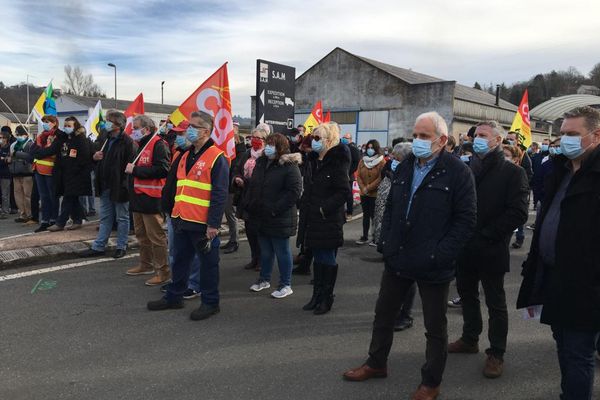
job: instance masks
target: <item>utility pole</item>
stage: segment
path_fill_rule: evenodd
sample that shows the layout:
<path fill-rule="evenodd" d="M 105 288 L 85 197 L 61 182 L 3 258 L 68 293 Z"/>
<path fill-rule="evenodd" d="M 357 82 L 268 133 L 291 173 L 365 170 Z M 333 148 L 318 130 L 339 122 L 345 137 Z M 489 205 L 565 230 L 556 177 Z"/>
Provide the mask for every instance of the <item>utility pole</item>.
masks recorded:
<path fill-rule="evenodd" d="M 113 63 L 108 63 L 108 66 L 114 68 L 114 75 L 115 93 L 115 109 L 117 109 L 117 68 L 115 64 Z"/>
<path fill-rule="evenodd" d="M 162 81 L 161 84 L 161 104 L 164 104 L 164 87 L 165 81 Z"/>

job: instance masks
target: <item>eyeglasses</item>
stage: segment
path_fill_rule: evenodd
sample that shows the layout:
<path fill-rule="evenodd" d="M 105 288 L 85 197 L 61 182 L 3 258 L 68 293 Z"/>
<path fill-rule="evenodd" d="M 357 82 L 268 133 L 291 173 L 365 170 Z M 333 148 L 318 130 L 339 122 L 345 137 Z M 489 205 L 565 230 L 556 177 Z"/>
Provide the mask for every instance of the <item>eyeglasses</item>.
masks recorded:
<path fill-rule="evenodd" d="M 265 139 L 261 137 L 255 136 L 251 136 L 251 139 L 258 139 L 264 141 L 265 141 Z"/>

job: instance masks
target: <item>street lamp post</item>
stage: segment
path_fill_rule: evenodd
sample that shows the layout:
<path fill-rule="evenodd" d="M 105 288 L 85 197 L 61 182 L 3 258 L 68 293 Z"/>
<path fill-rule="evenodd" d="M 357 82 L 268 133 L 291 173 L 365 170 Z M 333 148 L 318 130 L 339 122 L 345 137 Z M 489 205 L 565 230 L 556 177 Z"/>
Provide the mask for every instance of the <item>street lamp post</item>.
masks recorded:
<path fill-rule="evenodd" d="M 108 63 L 108 66 L 114 68 L 114 74 L 115 92 L 115 109 L 117 109 L 117 68 L 115 64 L 113 63 Z"/>
<path fill-rule="evenodd" d="M 165 81 L 162 81 L 161 84 L 161 104 L 164 104 L 164 85 Z"/>

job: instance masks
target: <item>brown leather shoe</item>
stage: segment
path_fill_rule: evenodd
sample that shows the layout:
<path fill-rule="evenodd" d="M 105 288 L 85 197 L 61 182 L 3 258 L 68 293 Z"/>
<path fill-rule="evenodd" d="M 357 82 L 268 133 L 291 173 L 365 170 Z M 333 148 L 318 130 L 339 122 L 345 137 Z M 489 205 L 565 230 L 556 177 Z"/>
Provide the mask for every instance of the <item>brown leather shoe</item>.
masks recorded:
<path fill-rule="evenodd" d="M 147 269 L 142 267 L 143 266 L 137 266 L 132 268 L 131 268 L 126 271 L 126 275 L 132 276 L 145 275 L 150 275 L 155 273 L 154 269 L 152 268 Z"/>
<path fill-rule="evenodd" d="M 497 378 L 501 376 L 503 372 L 503 360 L 498 358 L 491 354 L 488 354 L 483 371 L 483 375 L 488 378 L 492 379 Z"/>
<path fill-rule="evenodd" d="M 367 380 L 373 378 L 387 378 L 387 368 L 376 369 L 369 367 L 366 363 L 360 367 L 346 371 L 343 375 L 343 379 L 350 381 L 354 381 L 358 382 Z"/>
<path fill-rule="evenodd" d="M 458 340 L 448 345 L 448 353 L 458 353 L 475 354 L 479 352 L 478 344 L 472 345 L 465 343 L 462 339 L 458 339 Z"/>
<path fill-rule="evenodd" d="M 167 268 L 163 270 L 159 270 L 157 274 L 145 282 L 145 285 L 150 286 L 156 286 L 165 284 L 171 281 L 171 279 L 170 270 Z"/>
<path fill-rule="evenodd" d="M 439 386 L 434 388 L 428 387 L 429 386 L 420 385 L 417 390 L 413 395 L 412 400 L 434 400 L 439 396 L 440 392 L 440 388 Z"/>

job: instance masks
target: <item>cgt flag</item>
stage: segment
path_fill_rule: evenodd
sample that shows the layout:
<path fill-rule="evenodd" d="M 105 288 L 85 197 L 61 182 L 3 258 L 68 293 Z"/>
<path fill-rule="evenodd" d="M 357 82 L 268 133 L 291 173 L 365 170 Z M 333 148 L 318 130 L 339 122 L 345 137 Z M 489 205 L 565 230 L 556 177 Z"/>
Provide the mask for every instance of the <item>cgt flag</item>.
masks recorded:
<path fill-rule="evenodd" d="M 329 109 L 325 115 L 323 119 L 323 123 L 331 122 L 331 112 Z"/>
<path fill-rule="evenodd" d="M 522 145 L 526 148 L 529 148 L 532 143 L 528 99 L 528 92 L 526 88 L 518 109 L 511 126 L 511 131 L 517 132 L 517 142 Z"/>
<path fill-rule="evenodd" d="M 227 63 L 225 63 L 197 89 L 170 115 L 169 119 L 175 126 L 179 126 L 184 120 L 189 120 L 192 113 L 196 111 L 201 111 L 210 115 L 213 119 L 213 129 L 211 136 L 217 147 L 224 151 L 229 160 L 235 158 L 235 148 L 233 122 L 231 111 L 231 103 L 227 69 Z"/>
<path fill-rule="evenodd" d="M 319 124 L 323 123 L 323 115 L 322 102 L 323 101 L 319 100 L 312 109 L 311 113 L 307 119 L 304 124 L 305 128 L 305 135 L 311 134 L 314 128 L 316 128 Z"/>
<path fill-rule="evenodd" d="M 133 128 L 133 118 L 138 115 L 144 115 L 144 106 L 143 93 L 140 93 L 124 112 L 125 117 L 126 115 L 127 121 L 125 131 L 128 135 L 131 135 Z"/>

